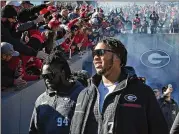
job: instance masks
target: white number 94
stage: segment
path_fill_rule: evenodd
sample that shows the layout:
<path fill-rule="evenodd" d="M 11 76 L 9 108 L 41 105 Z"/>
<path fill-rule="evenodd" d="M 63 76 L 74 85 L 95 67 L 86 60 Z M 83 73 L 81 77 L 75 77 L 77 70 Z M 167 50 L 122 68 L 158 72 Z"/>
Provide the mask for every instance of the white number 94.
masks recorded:
<path fill-rule="evenodd" d="M 58 117 L 57 120 L 57 126 L 68 126 L 69 119 L 67 118 L 69 117 L 61 118 L 63 117 Z"/>

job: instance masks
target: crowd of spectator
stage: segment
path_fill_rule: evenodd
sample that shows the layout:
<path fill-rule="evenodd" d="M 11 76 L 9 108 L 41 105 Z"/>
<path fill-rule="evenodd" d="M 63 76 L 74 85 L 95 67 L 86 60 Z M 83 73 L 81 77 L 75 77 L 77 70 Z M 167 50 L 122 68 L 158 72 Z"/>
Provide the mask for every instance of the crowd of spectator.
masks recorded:
<path fill-rule="evenodd" d="M 61 4 L 55 5 L 55 2 L 44 2 L 44 4 L 35 6 L 29 1 L 24 1 L 20 2 L 16 1 L 1 1 L 1 49 L 6 48 L 4 49 L 10 48 L 2 53 L 2 85 L 3 89 L 16 85 L 16 86 L 23 85 L 28 81 L 38 80 L 39 78 L 43 60 L 52 51 L 57 49 L 63 51 L 66 58 L 71 59 L 74 54 L 78 54 L 83 55 L 83 51 L 94 46 L 98 40 L 102 38 L 115 36 L 116 34 L 131 33 L 150 33 L 152 34 L 161 31 L 166 26 L 170 27 L 165 32 L 178 33 L 179 23 L 177 16 L 179 14 L 177 5 L 161 4 L 156 4 L 155 6 L 147 5 L 139 6 L 141 5 L 124 5 L 123 7 L 115 8 L 107 12 L 105 7 L 95 8 L 91 5 L 76 5 L 76 6 Z M 11 48 L 20 53 L 17 57 L 6 51 L 11 51 Z"/>
<path fill-rule="evenodd" d="M 179 112 L 179 108 L 177 103 L 172 97 L 172 93 L 174 89 L 173 88 L 171 84 L 167 84 L 169 85 L 163 87 L 161 91 L 163 92 L 160 92 L 160 90 L 156 88 L 153 90 L 155 94 L 157 100 L 158 100 L 160 107 L 162 110 L 164 116 L 167 122 L 169 130 L 170 130 L 176 117 L 178 112 Z"/>
<path fill-rule="evenodd" d="M 120 18 L 119 25 L 119 29 L 124 32 L 133 33 L 179 33 L 179 17 L 178 19 L 179 13 L 179 6 L 177 2 L 175 3 L 163 2 L 157 2 L 150 4 L 139 4 L 141 2 L 137 3 L 130 3 L 124 4 L 115 9 L 111 9 L 103 3 L 104 10 L 106 14 L 108 14 L 110 19 L 117 20 L 117 18 Z"/>
<path fill-rule="evenodd" d="M 92 45 L 92 40 L 89 39 L 89 35 L 91 34 L 90 23 L 88 23 L 90 18 L 87 14 L 91 12 L 87 6 L 77 6 L 70 9 L 64 6 L 58 7 L 55 6 L 54 2 L 44 2 L 44 4 L 39 5 L 35 6 L 29 1 L 24 1 L 20 3 L 16 1 L 1 1 L 1 40 L 1 46 L 2 54 L 1 58 L 2 66 L 2 90 L 14 86 L 22 87 L 22 86 L 26 85 L 27 81 L 32 81 L 40 79 L 40 75 L 43 61 L 52 51 L 57 49 L 63 51 L 66 57 L 70 59 L 73 54 L 79 53 L 84 54 L 80 51 L 87 48 L 85 47 Z"/>
<path fill-rule="evenodd" d="M 6 80 L 2 84 L 3 89 L 13 85 L 18 85 L 16 79 L 22 78 L 22 83 L 26 83 L 23 81 L 36 80 L 40 78 L 39 77 L 43 59 L 52 51 L 57 49 L 62 50 L 67 58 L 71 59 L 74 54 L 78 54 L 83 55 L 83 50 L 93 47 L 100 38 L 115 36 L 116 34 L 131 33 L 150 33 L 152 34 L 163 30 L 164 26 L 168 26 L 167 31 L 169 33 L 178 33 L 179 21 L 176 16 L 179 14 L 178 10 L 178 6 L 166 4 L 146 5 L 125 5 L 122 7 L 113 9 L 109 12 L 105 11 L 105 7 L 95 8 L 91 5 L 71 5 L 59 4 L 55 6 L 54 2 L 44 2 L 44 4 L 35 6 L 29 1 L 22 1 L 21 3 L 17 1 L 1 1 L 1 37 L 2 47 L 12 46 L 14 50 L 20 52 L 19 56 L 13 56 L 6 53 L 2 53 L 2 67 L 3 71 L 2 78 L 10 77 L 15 79 L 10 81 Z M 7 75 L 10 69 L 14 75 L 11 74 Z"/>

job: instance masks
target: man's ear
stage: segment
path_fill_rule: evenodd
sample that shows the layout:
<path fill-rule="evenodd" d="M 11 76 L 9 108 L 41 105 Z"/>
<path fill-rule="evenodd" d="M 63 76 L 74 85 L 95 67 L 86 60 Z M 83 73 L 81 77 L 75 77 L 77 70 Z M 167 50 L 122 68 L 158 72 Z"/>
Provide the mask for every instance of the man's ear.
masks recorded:
<path fill-rule="evenodd" d="M 120 67 L 123 67 L 124 66 L 119 56 L 115 55 L 113 57 L 113 62 L 120 62 Z"/>
<path fill-rule="evenodd" d="M 61 72 L 61 74 L 64 78 L 65 74 L 64 68 Z"/>
<path fill-rule="evenodd" d="M 120 61 L 121 62 L 120 58 L 115 54 L 113 56 L 113 61 Z"/>

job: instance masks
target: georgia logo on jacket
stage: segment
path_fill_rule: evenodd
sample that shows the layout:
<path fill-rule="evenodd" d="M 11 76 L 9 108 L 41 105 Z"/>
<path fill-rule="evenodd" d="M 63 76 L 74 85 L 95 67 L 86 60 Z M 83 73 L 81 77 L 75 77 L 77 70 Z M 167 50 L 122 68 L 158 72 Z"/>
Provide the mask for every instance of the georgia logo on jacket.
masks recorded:
<path fill-rule="evenodd" d="M 138 98 L 134 95 L 132 94 L 128 94 L 124 96 L 125 100 L 129 102 L 135 102 L 137 99 Z"/>

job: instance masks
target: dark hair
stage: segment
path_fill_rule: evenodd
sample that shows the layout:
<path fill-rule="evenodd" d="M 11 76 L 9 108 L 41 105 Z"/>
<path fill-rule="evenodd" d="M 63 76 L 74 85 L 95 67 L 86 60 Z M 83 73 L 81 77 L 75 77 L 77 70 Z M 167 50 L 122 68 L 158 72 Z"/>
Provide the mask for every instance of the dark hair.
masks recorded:
<path fill-rule="evenodd" d="M 4 18 L 12 18 L 17 16 L 17 13 L 15 9 L 12 5 L 8 5 L 4 6 L 1 10 L 1 17 Z"/>
<path fill-rule="evenodd" d="M 58 50 L 54 50 L 56 51 L 52 51 L 49 56 L 45 59 L 43 64 L 45 65 L 46 64 L 50 65 L 53 64 L 61 65 L 62 68 L 61 69 L 65 71 L 65 74 L 68 79 L 71 75 L 71 71 L 69 65 L 67 61 L 64 57 L 63 52 Z"/>
<path fill-rule="evenodd" d="M 127 61 L 127 51 L 125 47 L 120 40 L 113 38 L 105 38 L 107 39 L 103 39 L 97 43 L 102 43 L 106 44 L 109 48 L 110 49 L 114 51 L 116 55 L 120 58 L 121 62 L 121 65 L 125 66 Z"/>
<path fill-rule="evenodd" d="M 163 87 L 162 88 L 162 93 L 164 93 L 167 89 L 169 87 L 165 86 Z"/>

